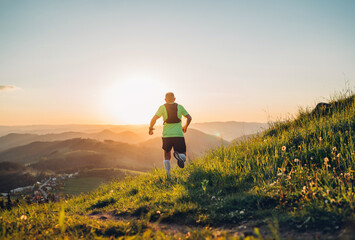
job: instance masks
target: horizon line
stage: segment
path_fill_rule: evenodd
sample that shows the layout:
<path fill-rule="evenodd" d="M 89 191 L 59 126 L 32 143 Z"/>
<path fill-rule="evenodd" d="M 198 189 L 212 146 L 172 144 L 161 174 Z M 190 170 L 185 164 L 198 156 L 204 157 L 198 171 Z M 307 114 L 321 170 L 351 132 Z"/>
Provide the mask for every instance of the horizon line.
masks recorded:
<path fill-rule="evenodd" d="M 58 123 L 49 124 L 45 123 L 41 123 L 37 124 L 16 124 L 12 125 L 4 124 L 0 124 L 0 127 L 15 127 L 34 126 L 61 126 L 78 125 L 95 126 L 93 125 L 100 126 L 140 126 L 149 125 L 149 123 L 143 124 L 122 124 L 102 123 L 62 123 L 64 124 Z M 226 121 L 216 121 L 198 122 L 194 122 L 190 124 L 197 124 L 216 123 L 253 123 L 266 124 L 269 122 L 247 121 L 241 121 L 230 120 Z"/>

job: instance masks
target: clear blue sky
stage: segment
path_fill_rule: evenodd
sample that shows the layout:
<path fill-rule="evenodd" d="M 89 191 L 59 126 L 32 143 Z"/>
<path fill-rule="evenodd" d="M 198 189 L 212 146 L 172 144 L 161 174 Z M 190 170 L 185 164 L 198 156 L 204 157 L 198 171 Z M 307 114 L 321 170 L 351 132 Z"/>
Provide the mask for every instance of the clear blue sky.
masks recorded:
<path fill-rule="evenodd" d="M 345 88 L 345 79 L 353 89 L 355 78 L 355 1 L 149 1 L 0 1 L 0 124 L 81 123 L 143 123 L 149 121 L 163 100 L 165 91 L 175 91 L 178 103 L 183 104 L 197 122 L 210 121 L 266 121 L 270 119 L 296 113 L 299 106 L 313 106 L 316 101 L 323 101 L 335 92 Z"/>

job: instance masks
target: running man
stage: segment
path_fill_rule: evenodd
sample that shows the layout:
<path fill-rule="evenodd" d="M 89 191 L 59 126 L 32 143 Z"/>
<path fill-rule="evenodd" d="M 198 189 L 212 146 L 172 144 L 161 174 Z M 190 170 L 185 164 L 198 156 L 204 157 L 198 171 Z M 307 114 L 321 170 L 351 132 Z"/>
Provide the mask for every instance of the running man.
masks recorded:
<path fill-rule="evenodd" d="M 175 95 L 171 92 L 167 92 L 165 98 L 166 104 L 160 106 L 158 110 L 152 119 L 150 123 L 149 130 L 149 135 L 153 135 L 154 126 L 157 120 L 161 117 L 163 117 L 164 123 L 162 141 L 163 142 L 162 147 L 164 151 L 164 167 L 168 178 L 170 178 L 170 169 L 171 151 L 174 147 L 174 156 L 177 160 L 178 165 L 180 168 L 184 168 L 184 163 L 186 160 L 186 146 L 184 136 L 190 123 L 192 119 L 191 117 L 182 105 L 175 103 Z M 186 123 L 182 128 L 181 119 L 184 115 L 187 119 Z"/>

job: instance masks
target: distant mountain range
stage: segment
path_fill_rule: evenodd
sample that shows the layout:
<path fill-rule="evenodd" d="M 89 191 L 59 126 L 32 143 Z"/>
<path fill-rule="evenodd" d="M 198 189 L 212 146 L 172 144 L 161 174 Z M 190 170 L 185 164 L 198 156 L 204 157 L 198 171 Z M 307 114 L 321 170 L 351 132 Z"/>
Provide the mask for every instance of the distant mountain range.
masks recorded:
<path fill-rule="evenodd" d="M 101 141 L 96 139 L 82 138 L 73 138 L 66 140 L 42 141 L 36 141 L 23 145 L 11 148 L 0 152 L 0 162 L 14 162 L 28 165 L 31 164 L 34 168 L 42 170 L 48 169 L 53 171 L 86 167 L 116 167 L 135 170 L 148 170 L 155 166 L 162 167 L 163 156 L 161 146 L 161 137 L 155 137 L 153 139 L 136 144 L 131 144 L 108 140 Z M 188 148 L 188 157 L 194 157 L 199 156 L 209 149 L 222 144 L 230 144 L 218 137 L 209 135 L 194 129 L 189 129 L 186 135 L 186 141 Z M 32 137 L 36 138 L 39 135 L 15 135 L 11 134 L 4 137 L 11 138 L 14 143 L 17 136 L 22 141 L 28 141 Z M 76 135 L 68 134 L 64 135 L 52 134 L 51 137 L 65 136 L 70 137 Z M 48 138 L 48 135 L 43 135 Z"/>
<path fill-rule="evenodd" d="M 133 144 L 146 140 L 139 135 L 129 131 L 125 131 L 118 133 L 111 131 L 106 129 L 97 133 L 68 132 L 49 134 L 45 134 L 41 135 L 37 134 L 21 133 L 11 133 L 0 138 L 0 152 L 10 148 L 28 144 L 32 142 L 41 141 L 52 141 L 65 140 L 75 138 L 84 138 L 93 139 L 101 141 L 106 140 L 111 140 L 116 141 Z"/>
<path fill-rule="evenodd" d="M 41 135 L 48 134 L 58 134 L 67 132 L 96 133 L 108 130 L 116 133 L 120 133 L 126 131 L 130 131 L 139 135 L 142 134 L 147 135 L 147 125 L 100 125 L 86 124 L 69 124 L 65 125 L 39 125 L 17 126 L 0 126 L 0 137 L 12 133 L 16 133 L 37 134 Z M 216 122 L 196 123 L 192 123 L 190 126 L 205 133 L 218 136 L 230 141 L 241 136 L 257 133 L 268 127 L 268 123 L 246 122 L 227 121 L 229 122 Z M 162 126 L 158 124 L 156 134 L 158 134 Z"/>
<path fill-rule="evenodd" d="M 0 162 L 8 161 L 24 164 L 32 164 L 37 168 L 46 168 L 54 170 L 74 168 L 88 166 L 117 167 L 138 170 L 145 170 L 150 169 L 155 166 L 162 167 L 161 133 L 163 125 L 157 125 L 153 136 L 148 136 L 147 125 L 35 125 L 33 126 L 0 126 L 0 134 L 7 133 L 0 137 Z M 263 123 L 221 122 L 211 122 L 209 123 L 192 123 L 185 136 L 188 150 L 188 157 L 192 158 L 200 156 L 210 149 L 220 145 L 229 145 L 230 141 L 237 142 L 248 138 L 267 128 L 267 124 Z"/>
<path fill-rule="evenodd" d="M 127 143 L 134 144 L 152 139 L 156 136 L 161 136 L 162 129 L 162 125 L 157 125 L 153 136 L 148 136 L 147 125 L 36 125 L 32 126 L 0 126 L 0 152 L 10 148 L 28 144 L 35 141 L 52 141 L 65 140 L 73 138 L 87 138 L 101 141 L 106 140 L 110 140 Z M 211 122 L 207 123 L 194 123 L 190 125 L 190 129 L 196 129 L 202 132 L 230 141 L 234 140 L 247 135 L 255 134 L 264 130 L 269 126 L 265 123 L 228 122 Z"/>
<path fill-rule="evenodd" d="M 109 130 L 118 133 L 124 131 L 130 131 L 139 128 L 141 128 L 145 125 L 109 125 L 79 124 L 66 124 L 62 125 L 29 125 L 7 126 L 0 126 L 0 136 L 6 135 L 10 133 L 20 133 L 39 134 L 43 135 L 44 134 L 51 134 L 67 132 L 74 132 L 95 133 L 100 132 L 105 130 Z"/>

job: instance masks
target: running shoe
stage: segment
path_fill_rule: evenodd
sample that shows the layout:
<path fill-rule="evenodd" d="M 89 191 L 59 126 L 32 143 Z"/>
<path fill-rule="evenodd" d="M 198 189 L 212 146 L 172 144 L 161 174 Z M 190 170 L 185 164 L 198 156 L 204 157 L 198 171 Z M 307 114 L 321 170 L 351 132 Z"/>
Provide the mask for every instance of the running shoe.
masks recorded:
<path fill-rule="evenodd" d="M 180 168 L 184 168 L 184 163 L 186 160 L 186 155 L 182 153 L 174 152 L 174 156 L 177 160 L 177 163 Z"/>

